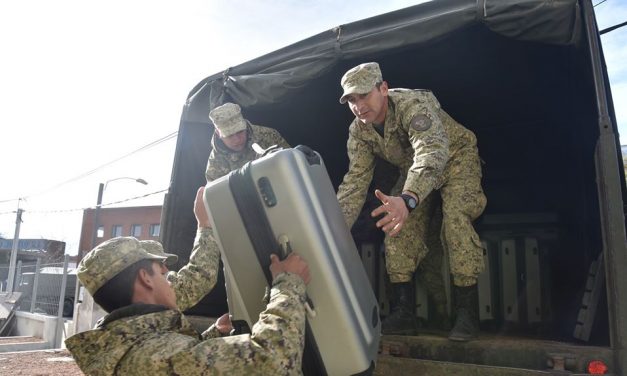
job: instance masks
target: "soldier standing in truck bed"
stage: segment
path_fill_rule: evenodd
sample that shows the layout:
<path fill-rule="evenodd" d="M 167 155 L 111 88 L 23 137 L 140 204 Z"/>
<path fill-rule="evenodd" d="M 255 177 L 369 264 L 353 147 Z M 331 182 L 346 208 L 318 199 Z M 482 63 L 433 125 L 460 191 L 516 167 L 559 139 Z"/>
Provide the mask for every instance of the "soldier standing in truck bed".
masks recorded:
<path fill-rule="evenodd" d="M 385 232 L 386 266 L 392 286 L 392 311 L 382 324 L 384 334 L 408 334 L 416 331 L 411 282 L 414 271 L 429 251 L 425 245 L 429 223 L 440 197 L 443 217 L 441 240 L 449 256 L 454 295 L 456 320 L 448 339 L 462 341 L 476 337 L 479 329 L 477 279 L 483 267 L 481 242 L 471 223 L 484 211 L 486 199 L 481 186 L 481 166 L 474 134 L 451 118 L 441 107 L 433 93 L 426 90 L 388 89 L 377 63 L 365 63 L 351 69 L 340 79 L 343 92 L 339 102 L 347 104 L 356 117 L 350 126 L 348 143 L 349 168 L 338 190 L 337 196 L 349 226 L 353 224 L 363 205 L 368 187 L 373 176 L 375 157 L 379 157 L 398 167 L 401 176 L 389 196 L 378 190 L 374 193 L 383 204 L 372 212 L 373 217 L 385 214 L 376 224 Z"/>
<path fill-rule="evenodd" d="M 210 111 L 209 116 L 215 127 L 215 131 L 212 137 L 212 150 L 208 160 L 205 176 L 209 182 L 227 174 L 231 171 L 240 168 L 246 163 L 259 157 L 258 151 L 254 150 L 252 145 L 257 143 L 263 150 L 275 145 L 284 148 L 291 147 L 275 129 L 252 124 L 242 116 L 240 106 L 232 103 L 226 103 Z"/>

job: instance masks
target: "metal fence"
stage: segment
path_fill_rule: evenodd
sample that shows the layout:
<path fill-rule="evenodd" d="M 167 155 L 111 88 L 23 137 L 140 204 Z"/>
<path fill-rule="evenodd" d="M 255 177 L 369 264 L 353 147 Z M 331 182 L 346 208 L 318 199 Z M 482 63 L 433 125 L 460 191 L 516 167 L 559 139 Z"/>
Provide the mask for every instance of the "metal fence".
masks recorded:
<path fill-rule="evenodd" d="M 22 311 L 58 316 L 60 312 L 63 317 L 71 317 L 73 313 L 75 288 L 76 288 L 76 275 L 74 269 L 67 269 L 64 275 L 64 262 L 46 263 L 39 261 L 25 264 L 18 260 L 13 290 L 22 294 L 17 310 Z M 9 265 L 0 265 L 0 276 L 5 276 L 1 282 L 1 291 L 5 291 L 8 283 L 7 279 Z"/>

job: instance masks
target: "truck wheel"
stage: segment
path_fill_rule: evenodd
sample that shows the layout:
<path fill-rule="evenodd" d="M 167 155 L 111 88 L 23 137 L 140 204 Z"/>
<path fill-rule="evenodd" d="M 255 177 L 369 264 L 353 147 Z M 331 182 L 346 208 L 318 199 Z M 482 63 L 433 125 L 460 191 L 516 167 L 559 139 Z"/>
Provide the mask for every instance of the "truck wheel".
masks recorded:
<path fill-rule="evenodd" d="M 70 317 L 73 315 L 74 303 L 74 299 L 72 298 L 65 298 L 63 308 L 63 316 L 66 317 Z"/>

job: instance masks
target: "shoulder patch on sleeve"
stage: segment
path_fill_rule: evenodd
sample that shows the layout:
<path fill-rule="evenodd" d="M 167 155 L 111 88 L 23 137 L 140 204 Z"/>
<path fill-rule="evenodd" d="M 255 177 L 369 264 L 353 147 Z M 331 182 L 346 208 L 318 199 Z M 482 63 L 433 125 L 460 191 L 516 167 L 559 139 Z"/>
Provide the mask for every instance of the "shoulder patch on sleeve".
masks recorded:
<path fill-rule="evenodd" d="M 431 127 L 432 123 L 431 119 L 427 116 L 423 114 L 416 114 L 412 119 L 410 123 L 410 128 L 416 131 L 425 131 L 429 129 Z"/>

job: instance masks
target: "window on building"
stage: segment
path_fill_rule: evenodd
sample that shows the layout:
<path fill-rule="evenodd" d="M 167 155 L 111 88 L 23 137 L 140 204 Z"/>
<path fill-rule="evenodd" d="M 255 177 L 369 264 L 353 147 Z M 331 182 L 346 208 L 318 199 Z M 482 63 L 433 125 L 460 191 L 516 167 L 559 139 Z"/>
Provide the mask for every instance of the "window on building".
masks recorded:
<path fill-rule="evenodd" d="M 131 231 L 130 235 L 137 238 L 141 237 L 142 230 L 142 226 L 138 224 L 133 224 L 131 227 Z"/>
<path fill-rule="evenodd" d="M 122 236 L 122 225 L 113 225 L 112 228 L 112 233 L 111 231 L 112 237 L 117 237 Z"/>
<path fill-rule="evenodd" d="M 96 236 L 97 234 L 97 238 L 103 238 L 104 236 L 104 226 L 98 226 Z"/>
<path fill-rule="evenodd" d="M 152 237 L 158 237 L 160 233 L 160 224 L 151 224 L 150 227 L 149 235 Z"/>

